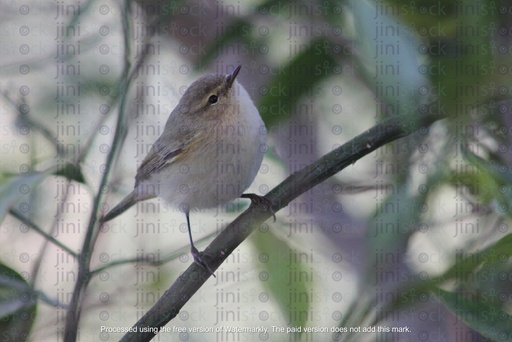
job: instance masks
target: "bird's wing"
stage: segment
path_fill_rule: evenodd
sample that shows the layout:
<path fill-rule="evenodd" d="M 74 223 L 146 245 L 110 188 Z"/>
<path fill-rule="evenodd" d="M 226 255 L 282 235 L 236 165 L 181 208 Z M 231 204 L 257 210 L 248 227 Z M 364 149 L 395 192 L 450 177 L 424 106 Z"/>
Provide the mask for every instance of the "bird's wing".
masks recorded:
<path fill-rule="evenodd" d="M 183 144 L 176 146 L 165 145 L 160 142 L 160 140 L 157 140 L 139 167 L 135 178 L 136 182 L 135 187 L 139 184 L 139 182 L 149 178 L 151 174 L 157 173 L 164 167 L 174 162 L 182 156 L 186 148 L 187 144 Z"/>

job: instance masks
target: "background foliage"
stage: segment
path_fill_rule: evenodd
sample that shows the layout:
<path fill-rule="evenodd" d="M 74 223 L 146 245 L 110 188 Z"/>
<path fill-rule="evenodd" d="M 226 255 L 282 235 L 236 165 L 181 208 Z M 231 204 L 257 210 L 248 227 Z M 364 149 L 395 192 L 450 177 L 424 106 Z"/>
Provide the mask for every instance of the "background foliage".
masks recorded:
<path fill-rule="evenodd" d="M 310 191 L 277 214 L 277 223 L 266 222 L 218 272 L 215 284 L 207 283 L 176 324 L 190 326 L 218 326 L 218 321 L 238 326 L 339 327 L 322 334 L 295 330 L 291 337 L 300 340 L 399 340 L 512 341 L 510 236 L 511 158 L 511 5 L 505 1 L 314 1 L 204 2 L 163 1 L 103 3 L 97 1 L 18 4 L 5 5 L 0 26 L 3 52 L 0 61 L 2 161 L 0 179 L 1 256 L 0 291 L 1 336 L 11 340 L 61 337 L 70 302 L 81 302 L 81 339 L 118 339 L 120 335 L 101 333 L 99 326 L 131 326 L 189 263 L 183 218 L 155 202 L 162 215 L 126 216 L 99 231 L 93 220 L 131 190 L 134 171 L 185 88 L 203 72 L 228 73 L 238 64 L 244 65 L 239 78 L 256 103 L 269 131 L 269 149 L 254 188 L 263 194 L 287 176 L 386 117 L 396 115 L 438 113 L 446 118 L 427 129 L 388 145 Z M 236 202 L 214 212 L 194 214 L 195 234 L 207 241 L 238 213 L 244 202 Z M 90 264 L 92 275 L 85 297 L 76 298 L 81 280 L 77 271 L 80 262 Z M 271 333 L 271 340 L 290 340 L 290 334 Z M 356 328 L 381 328 L 380 332 L 366 333 Z M 248 340 L 260 340 L 267 337 L 250 333 Z M 192 340 L 212 335 L 190 334 Z M 403 332 L 388 332 L 394 326 Z"/>

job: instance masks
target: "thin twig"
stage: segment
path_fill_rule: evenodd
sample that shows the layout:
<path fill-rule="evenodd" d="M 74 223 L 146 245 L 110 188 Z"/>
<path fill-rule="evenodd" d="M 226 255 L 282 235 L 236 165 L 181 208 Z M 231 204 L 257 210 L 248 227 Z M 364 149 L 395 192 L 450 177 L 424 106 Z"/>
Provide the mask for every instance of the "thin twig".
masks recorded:
<path fill-rule="evenodd" d="M 131 67 L 131 29 L 130 25 L 131 13 L 131 1 L 127 0 L 123 3 L 123 14 L 122 18 L 124 37 L 124 62 L 123 71 L 119 83 L 119 97 L 112 100 L 113 105 L 119 100 L 118 118 L 117 122 L 111 150 L 107 158 L 106 167 L 105 172 L 102 177 L 97 195 L 94 199 L 93 208 L 83 245 L 79 263 L 79 268 L 77 280 L 67 315 L 64 337 L 65 342 L 75 342 L 79 322 L 81 301 L 86 288 L 91 278 L 92 274 L 89 268 L 91 258 L 95 243 L 99 235 L 100 231 L 96 226 L 97 212 L 103 196 L 102 191 L 108 183 L 110 174 L 120 149 L 127 134 L 128 126 L 126 118 L 126 105 L 129 87 L 148 57 L 151 45 L 150 41 L 151 37 L 147 37 L 144 47 L 133 69 Z M 85 152 L 80 158 L 84 158 L 87 153 Z"/>
<path fill-rule="evenodd" d="M 16 121 L 16 125 L 21 128 L 27 128 L 32 130 L 39 131 L 44 138 L 51 144 L 55 147 L 58 155 L 62 155 L 65 150 L 64 146 L 58 141 L 53 133 L 46 127 L 42 124 L 32 118 L 29 114 L 30 114 L 29 107 L 26 103 L 23 97 L 19 102 L 10 97 L 6 91 L 2 91 L 1 93 L 6 102 L 10 105 L 16 110 L 17 114 Z"/>
<path fill-rule="evenodd" d="M 107 166 L 100 183 L 98 194 L 94 199 L 89 222 L 78 263 L 78 275 L 69 308 L 67 312 L 64 336 L 64 342 L 75 342 L 77 337 L 82 302 L 85 291 L 91 279 L 90 270 L 90 262 L 94 248 L 95 242 L 98 235 L 97 218 L 97 214 L 102 198 L 102 191 L 108 183 L 109 175 L 111 171 L 111 167 L 126 135 L 127 131 L 125 116 L 125 110 L 128 91 L 130 85 L 129 78 L 131 66 L 131 34 L 130 36 L 131 29 L 130 25 L 131 13 L 130 1 L 126 0 L 123 4 L 122 19 L 124 34 L 124 62 L 123 71 L 120 79 L 119 86 L 120 101 L 116 131 L 114 135 L 112 148 L 108 156 Z"/>
<path fill-rule="evenodd" d="M 62 249 L 69 254 L 74 258 L 78 258 L 78 254 L 73 251 L 72 249 L 65 245 L 63 243 L 56 239 L 51 235 L 47 233 L 43 230 L 36 224 L 22 214 L 16 209 L 10 209 L 9 212 L 12 216 L 16 218 L 28 226 L 37 233 L 44 237 L 45 241 L 50 242 Z"/>

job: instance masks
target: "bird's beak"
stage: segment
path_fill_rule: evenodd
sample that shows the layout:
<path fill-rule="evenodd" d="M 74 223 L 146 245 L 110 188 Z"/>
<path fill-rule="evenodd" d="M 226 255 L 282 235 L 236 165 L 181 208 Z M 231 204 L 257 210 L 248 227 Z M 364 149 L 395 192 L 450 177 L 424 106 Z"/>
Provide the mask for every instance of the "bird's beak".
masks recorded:
<path fill-rule="evenodd" d="M 227 87 L 228 89 L 231 88 L 234 82 L 234 81 L 238 74 L 241 68 L 241 65 L 239 65 L 232 73 L 228 75 L 226 80 L 227 82 Z"/>

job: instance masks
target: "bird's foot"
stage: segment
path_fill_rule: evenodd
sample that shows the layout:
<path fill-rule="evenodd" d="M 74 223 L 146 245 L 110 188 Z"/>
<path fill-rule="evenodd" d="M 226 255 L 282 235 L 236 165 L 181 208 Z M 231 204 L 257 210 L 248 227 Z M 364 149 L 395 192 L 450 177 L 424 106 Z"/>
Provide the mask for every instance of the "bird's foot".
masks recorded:
<path fill-rule="evenodd" d="M 199 252 L 195 246 L 192 246 L 191 249 L 191 253 L 194 259 L 195 263 L 207 271 L 214 277 L 216 277 L 214 273 L 208 265 L 204 260 L 202 256 L 203 256 L 204 252 Z"/>
<path fill-rule="evenodd" d="M 276 222 L 276 218 L 275 213 L 272 208 L 273 204 L 273 202 L 265 197 L 253 193 L 249 193 L 247 194 L 243 194 L 242 193 L 241 198 L 246 198 L 250 199 L 252 203 L 256 205 L 263 211 L 270 211 L 272 214 L 274 221 L 275 222 Z"/>

